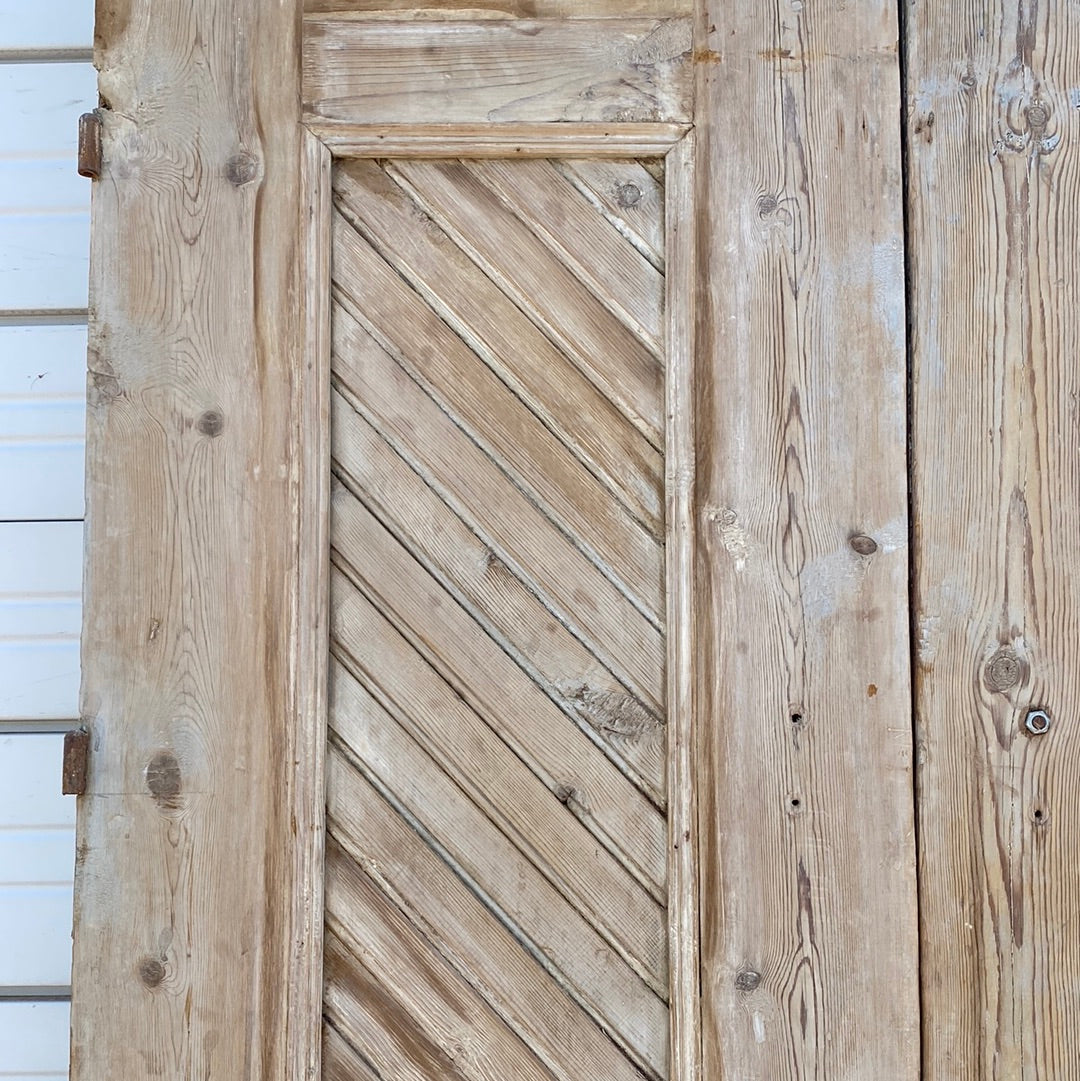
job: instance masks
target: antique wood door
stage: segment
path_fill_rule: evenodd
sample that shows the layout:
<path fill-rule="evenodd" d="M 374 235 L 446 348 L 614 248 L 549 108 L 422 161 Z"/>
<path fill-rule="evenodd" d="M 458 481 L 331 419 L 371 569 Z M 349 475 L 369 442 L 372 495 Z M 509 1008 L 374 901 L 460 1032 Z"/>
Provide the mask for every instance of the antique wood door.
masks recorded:
<path fill-rule="evenodd" d="M 955 42 L 924 13 L 903 23 L 892 2 L 758 5 L 682 0 L 307 0 L 195 0 L 179 7 L 98 0 L 99 110 L 85 125 L 84 167 L 95 176 L 89 399 L 88 539 L 83 708 L 90 749 L 79 818 L 73 1022 L 74 1081 L 124 1077 L 416 1081 L 751 1081 L 1065 1078 L 1076 1004 L 1059 993 L 1078 973 L 1067 870 L 1076 816 L 1041 749 L 1067 745 L 1023 723 L 1034 706 L 1062 718 L 1073 686 L 1028 669 L 1072 624 L 1067 587 L 1042 628 L 1042 544 L 1076 545 L 1037 487 L 1068 418 L 1030 413 L 1057 373 L 1049 327 L 1076 336 L 1061 293 L 1034 299 L 1032 265 L 1075 266 L 1030 188 L 1053 187 L 1064 134 L 1077 126 L 1049 45 L 1076 14 L 966 12 L 993 41 L 1022 40 L 1022 66 L 978 43 L 956 82 Z M 1010 228 L 999 278 L 972 270 L 978 301 L 949 289 L 941 250 L 967 254 L 933 200 L 983 167 L 977 147 L 1003 107 L 1010 118 L 979 205 Z M 958 426 L 962 313 L 1001 302 L 1005 329 L 983 337 L 998 366 L 975 391 L 984 419 Z M 950 562 L 949 546 L 994 536 L 1002 576 Z M 994 507 L 958 527 L 939 494 Z M 990 430 L 998 472 L 961 469 Z M 900 42 L 908 52 L 909 130 L 902 127 Z M 926 769 L 916 804 L 916 742 Z"/>

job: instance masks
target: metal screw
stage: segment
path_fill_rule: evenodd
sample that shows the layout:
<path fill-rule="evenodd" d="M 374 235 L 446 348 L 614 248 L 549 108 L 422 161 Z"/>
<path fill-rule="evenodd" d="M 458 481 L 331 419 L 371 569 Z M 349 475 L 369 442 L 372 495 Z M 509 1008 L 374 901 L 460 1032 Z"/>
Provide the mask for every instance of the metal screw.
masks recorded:
<path fill-rule="evenodd" d="M 1033 735 L 1041 735 L 1046 733 L 1050 729 L 1051 721 L 1049 714 L 1045 710 L 1039 709 L 1029 711 L 1025 720 L 1025 727 L 1028 732 Z"/>

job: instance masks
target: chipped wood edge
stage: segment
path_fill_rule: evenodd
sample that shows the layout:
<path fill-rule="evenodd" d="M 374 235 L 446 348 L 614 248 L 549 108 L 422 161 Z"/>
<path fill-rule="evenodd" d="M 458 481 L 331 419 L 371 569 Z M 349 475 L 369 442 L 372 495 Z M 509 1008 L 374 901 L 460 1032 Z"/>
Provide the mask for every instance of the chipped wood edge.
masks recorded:
<path fill-rule="evenodd" d="M 329 148 L 336 157 L 491 158 L 529 157 L 598 158 L 663 157 L 688 133 L 690 125 L 658 123 L 624 124 L 558 123 L 438 125 L 419 127 L 407 125 L 367 125 L 325 120 L 308 114 L 304 119 L 305 126 Z"/>
<path fill-rule="evenodd" d="M 695 445 L 693 412 L 695 297 L 694 138 L 690 133 L 667 154 L 665 185 L 665 311 L 667 346 L 665 465 L 666 482 L 667 682 L 667 718 L 669 866 L 670 1081 L 698 1081 L 701 1069 L 701 1024 L 699 970 L 699 930 L 695 782 L 694 609 L 693 576 L 695 553 L 694 512 Z"/>
<path fill-rule="evenodd" d="M 322 1030 L 326 783 L 325 774 L 328 710 L 329 622 L 330 374 L 331 153 L 319 139 L 306 132 L 303 138 L 301 228 L 305 255 L 305 291 L 302 299 L 304 330 L 303 353 L 297 366 L 294 487 L 296 506 L 296 580 L 293 685 L 291 689 L 295 723 L 290 733 L 292 819 L 295 836 L 293 914 L 286 1061 L 291 1081 L 319 1081 L 321 1074 Z"/>

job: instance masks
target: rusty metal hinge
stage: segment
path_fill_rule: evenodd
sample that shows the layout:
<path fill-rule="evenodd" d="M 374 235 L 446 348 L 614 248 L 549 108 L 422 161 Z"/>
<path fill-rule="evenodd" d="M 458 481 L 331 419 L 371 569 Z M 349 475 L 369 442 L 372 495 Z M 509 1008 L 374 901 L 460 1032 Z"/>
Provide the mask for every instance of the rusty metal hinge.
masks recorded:
<path fill-rule="evenodd" d="M 79 175 L 93 179 L 99 179 L 102 165 L 102 142 L 100 114 L 96 111 L 83 113 L 79 118 L 78 133 L 78 163 L 77 167 Z"/>
<path fill-rule="evenodd" d="M 67 731 L 64 738 L 62 777 L 62 793 L 66 795 L 83 795 L 86 788 L 90 739 L 90 732 L 84 727 Z"/>

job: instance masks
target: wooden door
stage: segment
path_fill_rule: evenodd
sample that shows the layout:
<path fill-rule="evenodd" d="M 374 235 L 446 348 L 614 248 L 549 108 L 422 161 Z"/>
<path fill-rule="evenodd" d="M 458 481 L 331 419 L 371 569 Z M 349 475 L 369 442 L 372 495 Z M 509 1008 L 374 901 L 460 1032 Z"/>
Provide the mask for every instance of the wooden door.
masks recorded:
<path fill-rule="evenodd" d="M 923 856 L 916 868 L 914 739 L 943 739 L 933 708 L 914 724 L 910 626 L 909 591 L 920 579 L 909 554 L 907 289 L 934 326 L 934 278 L 920 279 L 925 233 L 905 234 L 898 11 L 889 3 L 761 7 L 680 0 L 484 0 L 416 8 L 405 0 L 309 0 L 308 4 L 199 0 L 166 17 L 142 0 L 98 10 L 101 151 L 94 205 L 84 717 L 91 734 L 89 781 L 80 809 L 73 1036 L 75 1081 L 124 1076 L 421 1081 L 900 1079 L 921 1077 L 920 951 L 937 950 L 948 928 L 919 918 L 919 893 L 942 907 L 941 866 L 974 866 L 979 851 L 942 842 L 949 812 L 982 829 L 965 800 L 988 774 L 920 793 Z M 1022 1032 L 1000 1025 L 1008 1049 L 995 1059 L 957 961 L 930 960 L 924 996 L 951 985 L 956 1027 L 929 1069 L 1010 1078 Z M 941 482 L 955 465 L 924 404 L 912 459 Z M 1016 964 L 993 995 L 1005 1005 L 1031 989 Z M 924 667 L 917 701 L 935 703 Z M 1063 873 L 1066 844 L 1044 873 Z"/>

